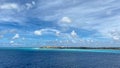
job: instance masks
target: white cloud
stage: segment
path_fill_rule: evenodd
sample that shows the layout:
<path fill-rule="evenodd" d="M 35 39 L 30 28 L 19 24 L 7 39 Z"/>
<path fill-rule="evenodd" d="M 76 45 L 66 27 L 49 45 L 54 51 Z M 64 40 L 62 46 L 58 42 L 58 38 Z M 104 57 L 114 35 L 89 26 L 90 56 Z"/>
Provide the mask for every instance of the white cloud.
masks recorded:
<path fill-rule="evenodd" d="M 117 40 L 115 41 L 120 40 L 120 37 L 117 36 L 113 36 L 113 40 Z"/>
<path fill-rule="evenodd" d="M 25 23 L 27 19 L 26 17 L 26 13 L 27 12 L 26 9 L 30 9 L 30 8 L 33 8 L 36 3 L 35 3 L 35 1 L 32 1 L 30 3 L 26 3 L 26 4 L 20 4 L 16 2 L 16 3 L 14 2 L 14 3 L 8 3 L 7 2 L 2 4 L 2 3 L 0 4 L 0 21 L 1 21 L 0 23 L 3 23 L 3 22 L 12 22 L 11 24 L 13 23 L 13 24 L 15 23 L 15 24 L 18 23 L 18 24 L 23 25 L 25 26 Z M 18 12 L 20 12 L 18 13 Z M 13 23 L 13 22 L 15 22 Z"/>
<path fill-rule="evenodd" d="M 17 17 L 20 16 L 25 16 L 21 18 L 29 17 L 25 15 L 32 16 L 34 18 L 39 17 L 42 21 L 45 18 L 49 18 L 49 20 L 56 21 L 56 20 L 60 22 L 61 23 L 57 25 L 64 25 L 64 24 L 68 26 L 69 29 L 69 26 L 73 28 L 77 28 L 89 30 L 94 32 L 101 36 L 109 37 L 110 38 L 117 39 L 120 37 L 117 35 L 108 35 L 110 34 L 109 31 L 116 28 L 117 29 L 119 30 L 120 28 L 120 23 L 119 9 L 119 5 L 120 1 L 110 0 L 99 0 L 101 1 L 95 0 L 91 1 L 87 1 L 73 0 L 75 1 L 74 3 L 70 1 L 61 0 L 57 1 L 57 0 L 53 2 L 48 0 L 46 1 L 39 1 L 35 3 L 34 1 L 24 4 L 24 6 L 23 10 L 26 9 L 26 8 L 29 9 L 34 7 L 36 3 L 40 3 L 38 4 L 37 4 L 36 8 L 32 10 L 30 15 L 26 13 L 28 12 L 29 14 L 29 11 L 26 12 L 26 10 L 24 15 L 24 10 L 23 12 L 22 12 L 19 14 L 18 15 L 13 13 L 15 11 L 11 12 L 5 12 L 3 16 L 3 13 L 0 14 L 1 15 L 0 19 L 7 21 L 9 21 L 14 20 L 16 23 L 16 20 L 22 20 Z M 39 35 L 50 33 L 54 33 L 54 34 L 62 36 L 61 35 L 62 33 L 59 33 L 60 31 L 59 32 L 53 31 L 46 29 L 42 29 L 44 30 L 40 30 L 34 31 L 34 34 Z M 16 3 L 16 8 L 15 5 L 5 6 L 5 4 L 1 4 L 0 7 L 0 9 L 17 9 L 17 5 L 19 7 Z M 74 36 L 78 34 L 74 31 L 72 31 L 70 36 Z M 70 34 L 64 33 L 62 34 L 65 35 L 64 37 Z M 3 18 L 3 19 L 1 18 L 2 16 Z M 63 29 L 63 27 L 60 28 Z M 6 16 L 8 17 L 3 17 Z M 12 4 L 14 4 L 13 2 Z M 112 2 L 113 1 L 115 2 Z M 99 3 L 101 4 L 98 4 Z M 40 11 L 42 12 L 39 12 Z M 13 17 L 14 16 L 16 17 Z M 73 22 L 75 23 L 72 23 Z"/>
<path fill-rule="evenodd" d="M 37 35 L 50 34 L 51 33 L 57 35 L 55 36 L 59 36 L 60 32 L 59 30 L 48 28 L 44 29 L 36 30 L 35 29 L 34 34 Z"/>
<path fill-rule="evenodd" d="M 71 1 L 67 1 L 61 0 L 60 1 L 48 2 L 46 2 L 39 7 L 38 9 L 42 9 L 41 8 L 45 10 L 46 12 L 43 13 L 46 13 L 46 17 L 45 14 L 42 14 L 45 16 L 41 16 L 41 18 L 47 18 L 47 17 L 51 19 L 49 20 L 53 20 L 54 18 L 58 20 L 60 22 L 64 22 L 62 23 L 58 23 L 58 25 L 63 26 L 66 26 L 66 24 L 68 28 L 70 27 L 84 29 L 89 30 L 94 32 L 95 31 L 97 33 L 102 37 L 104 36 L 106 39 L 107 37 L 111 38 L 110 36 L 106 36 L 110 33 L 107 34 L 108 31 L 115 28 L 120 29 L 120 23 L 119 18 L 120 20 L 119 11 L 119 5 L 120 1 L 114 0 L 105 0 L 107 1 L 103 0 L 97 1 L 98 0 L 90 1 L 84 1 L 86 2 L 82 1 L 76 0 L 75 1 L 73 4 Z M 47 10 L 49 13 L 49 10 L 54 8 L 53 12 L 55 13 L 51 13 L 51 16 L 48 12 L 48 16 L 47 14 Z M 74 21 L 74 23 L 70 23 L 72 22 Z M 97 4 L 100 3 L 100 5 Z M 62 19 L 59 18 L 63 17 L 62 18 Z M 62 28 L 64 27 L 60 27 Z M 74 6 L 71 6 L 72 5 Z"/>
<path fill-rule="evenodd" d="M 71 23 L 73 21 L 68 17 L 63 17 L 60 21 L 64 23 Z"/>
<path fill-rule="evenodd" d="M 71 22 L 73 21 L 68 17 L 63 17 L 59 20 L 58 20 L 57 24 L 61 27 L 62 31 L 66 31 L 66 30 L 70 28 L 68 27 L 72 27 L 70 26 L 75 24 Z"/>
<path fill-rule="evenodd" d="M 120 30 L 118 29 L 110 28 L 112 29 L 107 29 L 101 30 L 100 34 L 101 32 L 101 36 L 102 34 L 104 38 L 105 37 L 109 39 L 116 40 L 114 41 L 120 40 Z"/>
<path fill-rule="evenodd" d="M 60 32 L 59 30 L 54 29 L 50 29 L 46 28 L 48 29 L 35 30 L 38 31 L 37 34 L 38 36 L 40 31 L 40 35 L 49 34 L 47 35 L 51 34 L 55 35 L 59 37 L 59 39 L 63 39 L 65 40 L 60 40 L 56 39 L 55 38 L 56 44 L 60 45 L 59 44 L 65 45 L 63 44 L 67 45 L 71 45 L 74 44 L 79 45 L 79 43 L 83 43 L 85 41 L 83 40 L 88 40 L 88 39 L 84 39 L 80 38 L 74 30 L 72 32 L 68 33 L 67 32 L 65 33 Z M 88 43 L 92 43 L 93 42 L 92 39 L 88 41 L 86 41 L 86 45 Z"/>
<path fill-rule="evenodd" d="M 58 31 L 56 31 L 56 36 L 59 36 L 60 34 L 60 32 Z"/>
<path fill-rule="evenodd" d="M 19 6 L 17 4 L 13 3 L 8 3 L 0 5 L 0 9 L 14 9 L 18 10 L 19 8 Z"/>
<path fill-rule="evenodd" d="M 73 37 L 77 37 L 77 33 L 73 30 L 71 33 L 72 38 Z"/>
<path fill-rule="evenodd" d="M 15 41 L 10 41 L 10 44 L 13 44 L 14 42 Z"/>
<path fill-rule="evenodd" d="M 19 34 L 15 34 L 15 37 L 14 35 L 12 39 L 18 39 L 20 37 Z"/>
<path fill-rule="evenodd" d="M 35 33 L 33 34 L 38 35 L 42 35 L 42 32 L 39 30 L 37 30 L 33 32 Z"/>
<path fill-rule="evenodd" d="M 27 9 L 34 8 L 32 7 L 36 4 L 35 1 L 30 2 L 32 3 L 28 3 L 24 4 L 27 6 Z"/>
<path fill-rule="evenodd" d="M 113 30 L 110 32 L 110 36 L 114 39 L 112 40 L 117 40 L 115 41 L 120 40 L 120 32 L 117 30 Z"/>
<path fill-rule="evenodd" d="M 7 22 L 15 22 L 21 25 L 23 25 L 23 23 L 20 23 L 24 20 L 23 19 L 16 17 L 16 20 L 15 17 L 11 17 L 13 16 L 9 17 L 10 16 L 7 17 L 3 17 L 5 16 L 1 17 L 0 16 L 0 21 L 3 21 L 1 22 L 0 23 Z"/>

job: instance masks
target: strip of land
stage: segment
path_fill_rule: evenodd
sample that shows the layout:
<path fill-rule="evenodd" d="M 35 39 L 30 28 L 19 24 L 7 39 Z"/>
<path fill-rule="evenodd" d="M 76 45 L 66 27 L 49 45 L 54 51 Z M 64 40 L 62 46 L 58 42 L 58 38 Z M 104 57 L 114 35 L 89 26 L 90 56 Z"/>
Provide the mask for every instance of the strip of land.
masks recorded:
<path fill-rule="evenodd" d="M 48 48 L 61 49 L 115 49 L 113 50 L 117 49 L 115 50 L 120 50 L 120 47 L 67 47 L 59 46 L 61 47 L 57 46 L 59 47 L 55 46 L 44 46 L 39 48 Z"/>

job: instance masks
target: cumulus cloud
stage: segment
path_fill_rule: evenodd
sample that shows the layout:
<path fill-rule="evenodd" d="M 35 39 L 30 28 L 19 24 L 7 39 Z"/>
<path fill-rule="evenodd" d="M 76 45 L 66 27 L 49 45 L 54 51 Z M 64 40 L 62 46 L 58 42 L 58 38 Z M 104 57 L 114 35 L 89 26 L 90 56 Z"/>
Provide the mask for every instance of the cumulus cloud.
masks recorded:
<path fill-rule="evenodd" d="M 51 15 L 47 16 L 49 15 L 43 16 L 45 17 L 58 18 L 58 20 L 61 16 L 63 18 L 59 20 L 61 21 L 59 22 L 65 22 L 63 23 L 59 23 L 58 25 L 62 26 L 67 25 L 69 28 L 69 26 L 75 28 L 80 28 L 93 31 L 95 30 L 99 34 L 106 34 L 103 32 L 107 32 L 109 29 L 113 29 L 117 27 L 117 29 L 120 29 L 119 18 L 120 20 L 119 11 L 119 5 L 120 1 L 114 0 L 110 0 L 102 1 L 104 0 L 96 1 L 98 0 L 90 1 L 80 1 L 74 0 L 74 3 L 70 2 L 72 1 L 67 1 L 67 4 L 66 1 L 62 0 L 61 1 L 53 2 L 45 3 L 46 5 L 45 4 L 46 11 L 50 9 L 53 9 L 53 6 L 55 6 L 53 11 L 56 13 L 51 13 Z M 108 36 L 106 35 L 100 35 L 106 37 Z M 74 23 L 70 23 L 72 22 L 73 19 L 74 21 Z M 44 5 L 40 5 L 43 6 L 44 8 Z M 97 4 L 100 3 L 100 5 Z M 62 7 L 60 6 L 63 5 Z M 106 26 L 107 24 L 107 28 Z M 72 5 L 74 6 L 71 6 Z M 47 12 L 46 13 L 47 15 Z M 109 25 L 110 24 L 112 25 Z"/>
<path fill-rule="evenodd" d="M 42 34 L 41 30 L 37 30 L 33 32 L 35 33 L 33 34 L 38 35 L 42 35 Z"/>
<path fill-rule="evenodd" d="M 68 17 L 63 17 L 60 21 L 64 23 L 71 23 L 73 21 Z"/>
<path fill-rule="evenodd" d="M 69 29 L 69 27 L 70 27 L 75 24 L 73 23 L 72 22 L 71 18 L 66 16 L 67 17 L 63 17 L 57 22 L 58 26 L 60 26 L 62 31 L 65 31 Z"/>
<path fill-rule="evenodd" d="M 87 30 L 85 31 L 92 38 L 95 32 L 99 37 L 104 37 L 104 39 L 109 38 L 111 38 L 115 40 L 119 40 L 120 36 L 119 37 L 120 27 L 120 23 L 119 18 L 120 20 L 119 11 L 119 5 L 120 1 L 116 0 L 95 0 L 91 1 L 75 0 L 71 1 L 67 0 L 62 0 L 48 1 L 50 0 L 42 1 L 41 0 L 39 1 L 37 0 L 37 2 L 34 1 L 26 1 L 22 4 L 18 3 L 18 1 L 17 1 L 13 3 L 3 3 L 3 5 L 1 1 L 0 8 L 0 23 L 4 24 L 3 23 L 3 21 L 7 22 L 16 22 L 25 23 L 27 18 L 29 21 L 30 19 L 28 18 L 34 18 L 32 19 L 39 18 L 40 21 L 48 21 L 52 22 L 53 26 L 54 25 L 59 26 L 61 26 L 57 28 L 60 29 L 65 29 L 68 28 L 68 30 L 73 30 L 71 33 L 68 33 L 67 30 L 59 31 L 60 30 L 52 29 L 43 29 L 43 28 L 39 30 L 35 30 L 34 33 L 36 35 L 50 34 L 51 33 L 56 35 L 57 36 L 63 37 L 68 39 L 73 39 L 73 37 L 76 37 L 77 33 L 74 31 L 74 28 L 83 29 Z M 26 23 L 25 26 L 29 26 L 38 24 L 39 25 L 32 28 L 39 28 L 39 26 L 50 28 L 52 27 L 48 27 L 48 25 L 51 25 L 51 23 L 50 23 L 46 25 L 40 23 L 42 22 L 38 22 L 34 24 L 32 22 Z M 14 11 L 15 10 L 19 10 L 17 9 L 22 9 L 22 12 L 19 13 Z M 114 29 L 118 29 L 119 30 L 112 33 L 109 33 L 112 31 L 109 31 Z M 29 11 L 25 10 L 27 9 L 31 10 Z M 90 33 L 87 32 L 90 31 L 92 32 Z M 66 33 L 61 33 L 64 32 L 66 31 Z M 96 38 L 97 39 L 95 35 L 94 38 Z M 14 23 L 10 24 L 12 25 Z M 64 28 L 64 25 L 66 27 Z M 92 37 L 91 35 L 89 34 L 92 34 Z M 33 7 L 34 9 L 32 9 Z M 56 24 L 57 21 L 57 25 Z M 81 34 L 83 34 L 82 32 Z M 36 4 L 37 3 L 37 6 Z M 35 5 L 35 8 L 34 7 Z M 40 11 L 42 12 L 39 12 Z M 22 20 L 24 21 L 21 21 Z"/>
<path fill-rule="evenodd" d="M 10 44 L 13 44 L 14 42 L 15 41 L 10 41 Z"/>
<path fill-rule="evenodd" d="M 15 37 L 14 35 L 12 39 L 18 39 L 20 37 L 19 34 L 15 34 Z"/>
<path fill-rule="evenodd" d="M 73 37 L 76 37 L 77 35 L 77 33 L 73 30 L 71 33 L 72 38 Z"/>
<path fill-rule="evenodd" d="M 53 33 L 54 34 L 57 36 L 59 36 L 60 32 L 59 30 L 48 28 L 44 29 L 36 30 L 34 32 L 35 35 L 40 35 Z"/>
<path fill-rule="evenodd" d="M 84 43 L 84 40 L 86 40 L 86 45 L 87 43 L 91 43 L 94 41 L 92 39 L 88 41 L 88 39 L 83 39 L 79 37 L 75 31 L 74 29 L 73 31 L 69 33 L 65 32 L 60 32 L 59 30 L 53 29 L 47 29 L 49 28 L 46 29 L 36 30 L 39 31 L 38 34 L 37 34 L 38 36 L 40 31 L 40 35 L 48 34 L 48 35 L 52 34 L 58 36 L 59 39 L 62 39 L 60 40 L 57 39 L 49 41 L 48 43 L 52 44 L 53 42 L 54 41 L 55 41 L 53 45 L 61 45 L 59 44 L 64 45 L 74 45 L 72 44 L 79 45 L 80 43 Z M 34 32 L 35 32 L 35 31 L 34 30 Z M 36 35 L 36 34 L 35 33 L 35 35 Z M 63 41 L 63 39 L 64 39 L 64 40 Z"/>

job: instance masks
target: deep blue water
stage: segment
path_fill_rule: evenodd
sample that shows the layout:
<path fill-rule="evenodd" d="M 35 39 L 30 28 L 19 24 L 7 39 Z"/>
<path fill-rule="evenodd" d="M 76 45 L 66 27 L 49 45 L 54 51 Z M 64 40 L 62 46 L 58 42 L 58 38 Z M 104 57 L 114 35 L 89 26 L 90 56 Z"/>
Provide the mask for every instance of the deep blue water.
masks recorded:
<path fill-rule="evenodd" d="M 119 51 L 113 50 L 66 50 L 50 49 L 41 49 L 25 48 L 12 48 L 14 49 L 6 48 L 0 48 L 0 68 L 120 68 L 120 51 L 118 50 Z"/>

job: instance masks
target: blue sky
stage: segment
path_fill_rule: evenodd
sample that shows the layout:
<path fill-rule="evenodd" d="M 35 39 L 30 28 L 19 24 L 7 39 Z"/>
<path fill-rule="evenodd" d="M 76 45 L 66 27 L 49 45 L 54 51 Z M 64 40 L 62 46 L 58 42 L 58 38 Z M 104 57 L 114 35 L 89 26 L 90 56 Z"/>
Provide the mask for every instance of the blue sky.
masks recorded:
<path fill-rule="evenodd" d="M 120 46 L 120 6 L 119 8 L 120 1 L 118 0 L 0 0 L 0 47 L 31 47 L 50 46 L 48 45 L 55 46 L 88 46 L 92 47 L 97 46 L 111 46 L 113 47 Z"/>

